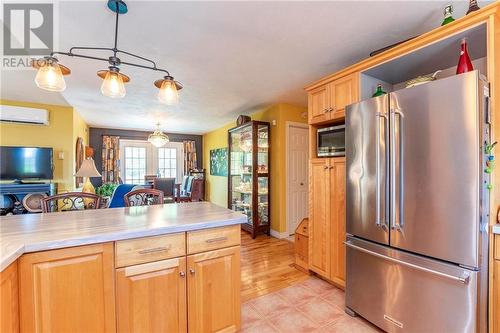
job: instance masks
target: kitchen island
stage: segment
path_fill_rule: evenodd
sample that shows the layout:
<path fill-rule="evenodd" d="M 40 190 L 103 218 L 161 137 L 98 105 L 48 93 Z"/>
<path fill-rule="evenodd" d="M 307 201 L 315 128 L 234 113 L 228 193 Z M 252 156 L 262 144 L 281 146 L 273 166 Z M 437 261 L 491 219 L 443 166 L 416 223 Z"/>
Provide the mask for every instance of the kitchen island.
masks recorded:
<path fill-rule="evenodd" d="M 190 203 L 25 215 L 2 217 L 0 223 L 0 296 L 1 300 L 0 331 L 10 331 L 133 332 L 158 331 L 183 332 L 188 330 L 198 332 L 238 331 L 240 327 L 240 224 L 246 222 L 246 216 L 206 202 Z"/>

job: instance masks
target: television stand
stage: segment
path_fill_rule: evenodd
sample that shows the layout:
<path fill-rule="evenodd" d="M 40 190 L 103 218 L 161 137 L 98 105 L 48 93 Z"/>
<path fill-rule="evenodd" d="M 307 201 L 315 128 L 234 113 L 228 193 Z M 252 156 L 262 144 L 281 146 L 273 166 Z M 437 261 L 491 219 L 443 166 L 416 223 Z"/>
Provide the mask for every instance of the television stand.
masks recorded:
<path fill-rule="evenodd" d="M 0 214 L 5 215 L 9 213 L 17 213 L 15 214 L 27 213 L 26 208 L 22 204 L 23 198 L 27 195 L 33 193 L 44 193 L 49 196 L 56 194 L 57 186 L 53 183 L 37 183 L 33 182 L 29 183 L 19 182 L 14 182 L 12 183 L 4 183 L 0 184 Z M 17 202 L 21 204 L 14 204 Z"/>

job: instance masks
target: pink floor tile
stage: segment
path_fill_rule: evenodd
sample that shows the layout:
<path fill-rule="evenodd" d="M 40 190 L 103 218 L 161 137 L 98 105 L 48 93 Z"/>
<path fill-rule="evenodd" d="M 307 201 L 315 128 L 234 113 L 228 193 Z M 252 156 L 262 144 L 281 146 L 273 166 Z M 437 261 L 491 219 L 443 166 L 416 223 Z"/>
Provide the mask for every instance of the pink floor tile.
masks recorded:
<path fill-rule="evenodd" d="M 289 305 L 285 300 L 276 293 L 265 295 L 254 299 L 248 302 L 261 316 L 267 316 L 280 313 L 288 309 Z"/>
<path fill-rule="evenodd" d="M 306 303 L 297 307 L 297 309 L 303 313 L 314 322 L 320 326 L 324 326 L 337 320 L 344 316 L 344 311 L 336 306 L 333 305 L 318 297 Z"/>
<path fill-rule="evenodd" d="M 295 285 L 281 290 L 277 293 L 281 296 L 288 302 L 290 306 L 296 306 L 302 304 L 311 300 L 315 297 L 315 294 L 310 290 L 299 285 Z"/>
<path fill-rule="evenodd" d="M 241 332 L 248 333 L 280 333 L 275 329 L 273 328 L 267 320 L 260 320 L 249 326 L 250 327 L 243 328 Z"/>
<path fill-rule="evenodd" d="M 249 327 L 254 324 L 258 321 L 262 319 L 262 316 L 248 303 L 246 303 L 242 305 L 241 314 L 242 312 L 242 327 L 243 329 Z"/>
<path fill-rule="evenodd" d="M 279 332 L 284 333 L 305 333 L 312 332 L 320 326 L 315 323 L 298 310 L 292 308 L 285 311 L 280 314 L 269 319 L 271 323 Z"/>
<path fill-rule="evenodd" d="M 341 308 L 345 308 L 345 294 L 342 290 L 335 288 L 334 289 L 330 291 L 325 294 L 320 296 L 322 298 L 328 302 L 337 306 Z"/>
<path fill-rule="evenodd" d="M 331 290 L 335 289 L 337 288 L 327 282 L 320 279 L 318 278 L 312 277 L 307 280 L 301 283 L 300 285 L 307 288 L 311 290 L 316 294 L 323 294 Z"/>
<path fill-rule="evenodd" d="M 321 328 L 316 331 L 318 333 L 376 333 L 380 331 L 373 327 L 368 324 L 366 324 L 361 321 L 351 317 L 345 314 L 343 317 L 331 324 Z"/>

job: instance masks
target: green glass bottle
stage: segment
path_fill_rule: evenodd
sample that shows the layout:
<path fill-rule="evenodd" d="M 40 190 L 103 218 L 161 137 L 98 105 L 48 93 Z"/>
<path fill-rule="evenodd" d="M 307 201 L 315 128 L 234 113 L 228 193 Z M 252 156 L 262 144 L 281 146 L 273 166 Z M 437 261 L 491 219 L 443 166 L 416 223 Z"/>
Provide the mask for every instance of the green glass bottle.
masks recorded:
<path fill-rule="evenodd" d="M 378 84 L 375 92 L 372 96 L 373 97 L 377 97 L 382 95 L 387 94 L 383 89 L 381 84 Z"/>
<path fill-rule="evenodd" d="M 444 10 L 444 19 L 441 25 L 442 26 L 443 26 L 454 21 L 455 20 L 452 16 L 453 10 L 453 6 L 451 5 L 447 5 Z"/>

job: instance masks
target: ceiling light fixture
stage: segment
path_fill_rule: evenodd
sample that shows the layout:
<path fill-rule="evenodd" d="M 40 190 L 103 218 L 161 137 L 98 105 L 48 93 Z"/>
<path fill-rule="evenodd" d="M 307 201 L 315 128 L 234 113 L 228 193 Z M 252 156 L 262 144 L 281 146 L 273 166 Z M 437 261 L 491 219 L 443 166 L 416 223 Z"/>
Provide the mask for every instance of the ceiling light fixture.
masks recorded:
<path fill-rule="evenodd" d="M 35 80 L 38 87 L 44 90 L 62 92 L 66 87 L 63 76 L 71 73 L 70 69 L 60 64 L 55 55 L 62 55 L 109 62 L 109 69 L 96 72 L 98 76 L 104 80 L 101 86 L 101 91 L 103 95 L 114 98 L 121 98 L 125 96 L 126 92 L 124 83 L 130 82 L 130 78 L 126 75 L 120 72 L 119 65 L 125 65 L 162 72 L 166 74 L 163 79 L 158 80 L 154 82 L 155 86 L 160 89 L 158 96 L 159 101 L 168 105 L 177 105 L 179 97 L 177 92 L 184 87 L 177 81 L 175 81 L 168 71 L 157 67 L 155 62 L 149 59 L 117 48 L 119 14 L 124 14 L 128 12 L 127 6 L 123 0 L 108 0 L 107 7 L 116 14 L 114 37 L 114 48 L 98 47 L 79 47 L 77 46 L 70 48 L 69 52 L 53 52 L 48 56 L 33 61 L 32 66 L 38 70 Z M 75 51 L 90 51 L 110 51 L 114 54 L 108 58 L 95 57 L 88 55 L 75 53 Z M 143 63 L 126 62 L 117 57 L 118 54 L 123 54 L 141 60 Z"/>
<path fill-rule="evenodd" d="M 169 142 L 169 137 L 161 131 L 160 127 L 160 123 L 157 123 L 157 128 L 153 133 L 148 136 L 148 141 L 156 147 L 158 148 L 163 146 L 167 143 Z"/>

